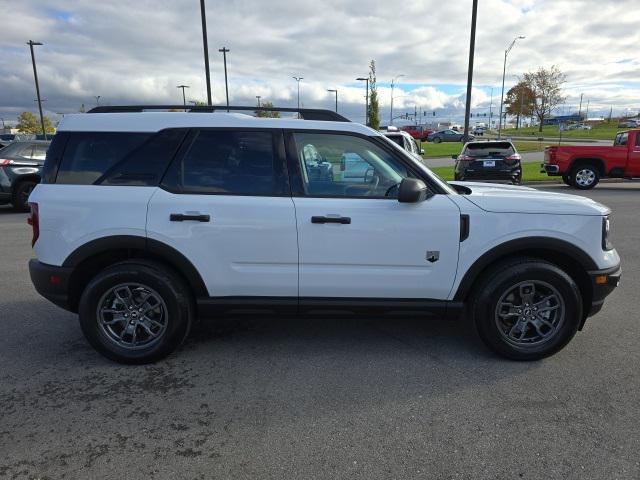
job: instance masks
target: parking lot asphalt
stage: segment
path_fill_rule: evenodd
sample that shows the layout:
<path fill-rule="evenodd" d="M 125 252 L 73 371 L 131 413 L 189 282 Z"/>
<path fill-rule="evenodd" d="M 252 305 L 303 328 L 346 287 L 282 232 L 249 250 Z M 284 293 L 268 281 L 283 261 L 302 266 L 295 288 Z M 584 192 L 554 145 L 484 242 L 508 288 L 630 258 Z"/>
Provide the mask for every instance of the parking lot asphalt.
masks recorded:
<path fill-rule="evenodd" d="M 358 319 L 254 319 L 205 321 L 177 353 L 156 365 L 126 367 L 104 360 L 83 339 L 75 316 L 41 299 L 31 285 L 26 265 L 32 255 L 26 217 L 0 206 L 0 329 L 0 478 L 36 478 L 309 479 L 313 478 L 350 479 L 640 479 L 640 347 L 639 287 L 640 283 L 640 183 L 604 184 L 585 194 L 613 208 L 612 238 L 623 260 L 623 283 L 609 298 L 600 314 L 590 319 L 566 349 L 551 358 L 533 363 L 516 363 L 496 357 L 482 346 L 466 322 Z M 577 193 L 560 185 L 549 190 Z"/>

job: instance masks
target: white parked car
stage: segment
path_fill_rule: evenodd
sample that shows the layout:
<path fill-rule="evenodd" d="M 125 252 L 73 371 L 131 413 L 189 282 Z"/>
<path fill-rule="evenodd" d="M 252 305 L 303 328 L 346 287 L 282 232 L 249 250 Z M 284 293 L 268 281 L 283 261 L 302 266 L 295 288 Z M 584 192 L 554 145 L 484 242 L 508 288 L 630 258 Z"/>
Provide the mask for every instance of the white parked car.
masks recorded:
<path fill-rule="evenodd" d="M 381 133 L 326 111 L 324 117 L 335 121 L 259 118 L 237 113 L 125 112 L 137 108 L 99 107 L 95 113 L 65 116 L 48 151 L 41 182 L 29 197 L 35 258 L 29 264 L 32 281 L 42 296 L 79 315 L 80 325 L 88 341 L 102 354 L 121 363 L 143 363 L 157 360 L 176 350 L 199 318 L 214 315 L 358 315 L 458 317 L 465 311 L 471 316 L 483 341 L 493 350 L 511 359 L 534 360 L 553 354 L 565 346 L 589 316 L 597 312 L 620 278 L 620 258 L 609 242 L 609 208 L 585 198 L 512 186 L 445 183 L 412 155 L 390 144 Z M 337 167 L 341 158 L 355 157 L 367 164 L 358 177 L 310 175 L 309 165 L 326 161 Z M 310 155 L 319 157 L 305 162 L 305 151 Z"/>
<path fill-rule="evenodd" d="M 394 143 L 414 156 L 417 160 L 422 161 L 422 154 L 424 154 L 424 149 L 419 148 L 414 138 L 408 132 L 390 126 L 385 130 L 380 131 L 384 136 Z"/>

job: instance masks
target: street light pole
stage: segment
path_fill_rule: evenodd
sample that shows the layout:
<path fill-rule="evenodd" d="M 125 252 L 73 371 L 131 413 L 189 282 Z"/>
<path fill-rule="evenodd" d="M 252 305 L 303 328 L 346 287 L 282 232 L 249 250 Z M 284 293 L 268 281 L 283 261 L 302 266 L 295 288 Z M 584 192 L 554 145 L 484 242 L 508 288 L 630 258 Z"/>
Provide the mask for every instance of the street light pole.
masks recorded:
<path fill-rule="evenodd" d="M 581 108 L 583 97 L 583 93 L 581 93 L 580 100 L 579 111 L 578 115 L 579 117 L 580 122 L 581 120 Z"/>
<path fill-rule="evenodd" d="M 183 101 L 183 105 L 185 108 L 185 112 L 186 110 L 186 104 L 185 89 L 187 88 L 191 88 L 187 85 L 179 85 L 175 88 L 178 88 L 182 89 Z"/>
<path fill-rule="evenodd" d="M 365 111 L 365 125 L 369 126 L 369 115 L 368 117 L 369 109 L 369 78 L 367 77 L 360 77 L 355 80 L 360 81 L 364 81 L 366 82 Z"/>
<path fill-rule="evenodd" d="M 298 77 L 294 76 L 292 77 L 297 83 L 297 104 L 298 114 L 298 118 L 300 118 L 300 111 L 299 113 L 300 107 L 300 81 L 304 78 L 302 77 Z"/>
<path fill-rule="evenodd" d="M 525 36 L 519 36 L 515 37 L 509 46 L 505 51 L 504 56 L 503 70 L 502 85 L 502 89 L 500 107 L 499 127 L 498 132 L 498 138 L 501 139 L 502 117 L 503 107 L 504 93 L 504 89 L 506 69 L 506 63 L 508 54 L 515 44 L 518 39 L 525 39 Z"/>
<path fill-rule="evenodd" d="M 338 110 L 338 90 L 336 89 L 327 89 L 327 92 L 330 92 L 335 93 L 335 111 L 337 114 Z"/>
<path fill-rule="evenodd" d="M 227 72 L 226 57 L 226 53 L 230 51 L 230 50 L 225 47 L 222 48 L 218 50 L 219 52 L 223 53 L 224 71 L 225 80 L 226 102 L 227 108 L 227 112 L 229 112 L 229 100 L 228 87 Z"/>
<path fill-rule="evenodd" d="M 478 0 L 473 0 L 470 40 L 470 45 L 468 67 L 468 73 L 466 97 L 465 116 L 465 122 L 463 138 L 465 142 L 468 140 L 471 102 L 473 72 L 474 56 L 475 44 L 476 24 Z"/>
<path fill-rule="evenodd" d="M 492 103 L 493 91 L 493 87 L 491 87 L 490 99 L 489 124 L 489 129 L 493 128 L 492 127 Z"/>
<path fill-rule="evenodd" d="M 261 96 L 260 95 L 256 95 L 257 103 L 258 108 L 260 108 L 261 104 L 260 103 Z"/>
<path fill-rule="evenodd" d="M 205 63 L 206 88 L 207 90 L 207 102 L 210 107 L 212 103 L 209 61 L 208 49 L 207 30 L 206 23 L 205 0 L 200 0 L 203 40 L 204 57 Z"/>
<path fill-rule="evenodd" d="M 40 42 L 35 42 L 31 40 L 27 41 L 28 46 L 29 44 L 31 56 L 34 74 L 38 105 L 41 124 L 42 131 L 45 141 L 47 138 L 42 108 L 42 104 L 39 87 L 37 72 L 33 47 L 35 46 L 44 45 Z"/>
<path fill-rule="evenodd" d="M 390 118 L 389 125 L 392 125 L 393 121 L 393 103 L 394 95 L 393 97 L 394 90 L 395 80 L 406 75 L 400 74 L 393 78 L 391 82 L 391 91 L 390 112 Z"/>

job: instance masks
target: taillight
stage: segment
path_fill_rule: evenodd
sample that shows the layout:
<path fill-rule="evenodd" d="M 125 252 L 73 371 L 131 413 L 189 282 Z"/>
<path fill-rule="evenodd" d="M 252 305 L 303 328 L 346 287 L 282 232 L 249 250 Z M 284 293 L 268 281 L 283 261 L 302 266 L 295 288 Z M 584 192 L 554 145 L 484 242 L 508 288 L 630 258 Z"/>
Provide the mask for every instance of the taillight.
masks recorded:
<path fill-rule="evenodd" d="M 30 202 L 29 204 L 31 209 L 30 215 L 27 220 L 27 223 L 32 226 L 32 247 L 34 246 L 39 237 L 39 212 L 37 203 Z"/>
<path fill-rule="evenodd" d="M 0 159 L 0 166 L 6 166 L 11 164 L 14 163 L 13 160 L 5 159 Z"/>
<path fill-rule="evenodd" d="M 521 158 L 520 154 L 516 154 L 513 154 L 504 158 L 505 163 L 509 164 L 513 164 L 521 160 Z"/>
<path fill-rule="evenodd" d="M 458 160 L 465 161 L 470 161 L 475 160 L 475 158 L 471 156 L 467 155 L 460 155 L 459 157 L 458 155 Z"/>

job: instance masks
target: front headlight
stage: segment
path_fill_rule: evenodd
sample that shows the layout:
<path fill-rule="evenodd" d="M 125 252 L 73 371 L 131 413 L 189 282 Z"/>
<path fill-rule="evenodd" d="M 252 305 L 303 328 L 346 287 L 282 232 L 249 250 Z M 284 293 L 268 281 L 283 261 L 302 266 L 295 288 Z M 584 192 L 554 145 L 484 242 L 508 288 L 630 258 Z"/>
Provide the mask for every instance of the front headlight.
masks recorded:
<path fill-rule="evenodd" d="M 602 220 L 602 246 L 603 250 L 607 251 L 608 250 L 612 250 L 613 248 L 612 244 L 610 240 L 610 216 L 605 216 Z"/>

